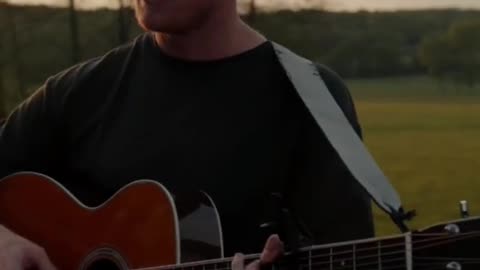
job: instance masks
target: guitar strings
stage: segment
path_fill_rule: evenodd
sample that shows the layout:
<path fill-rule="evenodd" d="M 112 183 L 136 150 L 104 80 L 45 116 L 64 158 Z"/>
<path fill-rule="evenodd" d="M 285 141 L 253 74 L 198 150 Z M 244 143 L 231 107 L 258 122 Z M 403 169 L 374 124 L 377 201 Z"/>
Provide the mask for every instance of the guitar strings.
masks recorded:
<path fill-rule="evenodd" d="M 465 262 L 466 261 L 470 261 L 478 263 L 480 263 L 480 259 L 478 258 L 463 258 L 445 257 L 414 257 L 415 259 L 424 260 L 422 259 L 429 260 L 441 260 L 452 261 L 461 260 Z"/>
<path fill-rule="evenodd" d="M 442 264 L 436 263 L 434 267 L 432 268 L 424 268 L 424 270 L 443 270 L 448 269 L 445 264 Z M 462 263 L 462 266 L 467 265 L 471 265 L 473 264 L 474 265 L 479 263 L 471 263 L 465 262 L 467 263 Z M 427 265 L 421 265 L 423 266 L 427 266 L 427 267 L 432 265 L 433 264 L 429 264 Z M 372 269 L 375 270 L 377 269 Z"/>
<path fill-rule="evenodd" d="M 342 265 L 343 260 L 338 260 L 330 262 L 313 263 L 309 265 L 310 264 L 301 264 L 301 266 L 306 266 L 309 270 L 311 265 L 314 270 L 313 266 L 325 265 L 325 264 L 333 267 L 335 264 L 335 268 L 338 268 L 338 266 L 343 267 L 341 268 L 345 269 L 345 267 L 352 268 L 354 267 L 354 264 Z M 367 263 L 362 263 L 356 264 L 355 263 L 355 268 L 367 266 L 375 265 L 379 266 L 380 265 L 377 260 L 374 264 L 373 262 Z M 398 258 L 394 259 L 391 259 L 382 261 L 382 264 L 392 263 L 393 262 L 404 261 L 405 258 Z M 386 268 L 382 266 L 382 269 L 389 269 L 387 268 Z"/>
<path fill-rule="evenodd" d="M 425 239 L 412 241 L 412 244 L 426 243 L 429 242 L 447 239 L 451 238 L 462 239 L 458 235 L 456 236 L 441 236 L 443 237 Z M 405 242 L 401 242 L 399 243 L 381 246 L 379 248 L 384 249 L 396 247 L 402 247 L 402 251 L 405 246 Z M 355 252 L 361 252 L 365 251 L 378 250 L 379 246 L 375 246 L 377 247 L 371 247 L 359 249 L 355 250 Z M 353 250 L 349 250 L 347 251 L 335 252 L 331 254 L 336 256 L 337 255 L 351 254 Z M 320 255 L 312 255 L 311 258 L 330 257 L 330 255 L 330 254 L 324 254 Z M 480 237 L 480 232 L 476 232 L 471 236 L 474 236 L 478 234 Z M 303 259 L 309 259 L 309 255 L 305 257 L 300 257 Z M 325 250 L 334 249 L 332 248 L 325 248 Z M 314 251 L 318 251 L 318 249 L 316 250 L 311 250 Z M 461 236 L 466 236 L 465 234 Z M 386 254 L 390 254 L 388 253 L 383 253 Z"/>
<path fill-rule="evenodd" d="M 418 250 L 451 242 L 480 236 L 480 232 L 472 232 L 472 233 L 457 235 L 452 235 L 434 238 L 432 239 L 424 239 L 420 240 L 412 241 L 412 244 L 434 242 L 434 243 L 427 245 L 413 248 L 414 250 Z M 175 269 L 184 269 L 190 267 L 202 266 L 205 269 L 205 265 L 213 265 L 223 263 L 231 263 L 232 257 L 207 261 L 202 261 L 196 262 L 177 265 L 168 265 L 156 267 L 140 268 L 131 270 L 152 270 Z M 346 252 L 338 252 L 326 255 L 319 255 L 311 256 L 310 258 L 314 259 L 318 259 L 318 258 L 335 256 L 347 254 L 352 254 L 350 253 L 354 250 Z M 260 254 L 252 254 L 250 255 L 246 255 L 244 259 L 249 260 L 258 259 L 260 256 Z M 404 247 L 404 243 L 397 243 L 395 244 L 382 246 L 381 248 L 388 248 L 397 247 L 401 246 Z M 371 255 L 367 256 L 360 256 L 355 259 L 357 260 L 372 258 L 378 258 L 378 253 L 374 256 Z M 404 254 L 405 250 L 402 247 L 402 250 L 397 252 L 392 252 L 382 254 L 387 255 Z M 374 247 L 372 248 L 366 248 L 357 250 L 356 252 L 364 251 L 377 250 L 379 247 Z M 215 270 L 230 270 L 230 268 L 215 268 Z M 309 256 L 305 257 L 301 257 L 300 259 L 304 259 L 306 258 L 309 260 Z M 340 261 L 347 261 L 350 259 L 344 259 Z M 439 235 L 437 234 L 431 234 L 434 235 Z"/>
<path fill-rule="evenodd" d="M 460 237 L 452 239 L 442 239 L 443 241 L 438 242 L 440 243 L 434 243 L 422 246 L 421 246 L 423 249 L 435 246 L 442 244 L 453 242 L 459 240 L 464 240 L 469 238 L 473 238 L 479 235 L 480 233 L 476 234 L 473 234 L 462 237 Z"/>
<path fill-rule="evenodd" d="M 438 258 L 420 257 L 415 257 L 414 260 L 431 259 L 447 261 L 456 261 L 464 265 L 468 264 L 471 265 L 480 264 L 480 259 L 470 258 L 456 258 L 442 257 Z M 309 265 L 307 264 L 299 264 L 298 269 L 300 270 L 304 268 L 311 270 L 326 270 L 339 269 L 335 266 L 324 268 L 317 268 L 318 265 L 321 265 L 325 263 L 314 263 Z M 342 270 L 350 269 L 354 270 L 361 267 L 377 265 L 379 267 L 372 268 L 367 270 L 377 270 L 381 267 L 376 263 L 362 263 L 364 264 L 349 265 L 345 265 L 341 266 Z M 414 265 L 424 267 L 433 266 L 437 267 L 437 265 L 442 269 L 446 268 L 445 262 L 431 262 L 425 263 L 419 262 Z M 384 270 L 405 269 L 406 265 L 386 266 L 382 264 L 381 269 Z M 382 263 L 391 263 L 405 260 L 402 258 L 396 258 L 398 259 L 393 259 L 382 261 Z M 215 268 L 215 270 L 232 270 L 231 266 L 226 268 Z M 428 270 L 434 270 L 438 268 L 428 268 Z M 144 269 L 150 269 L 149 267 Z M 151 269 L 157 269 L 156 267 Z"/>
<path fill-rule="evenodd" d="M 377 255 L 379 254 L 374 255 L 358 256 L 355 258 L 356 261 L 361 260 L 371 259 L 375 259 L 376 265 L 378 262 L 378 258 L 383 256 L 400 255 L 403 257 L 397 260 L 404 260 L 406 259 L 402 256 L 405 256 L 405 251 L 403 248 L 402 250 L 389 252 L 389 253 L 380 254 L 380 256 Z M 413 247 L 411 250 L 416 251 L 427 248 L 427 247 L 436 246 L 458 240 L 458 238 L 447 241 L 440 242 L 436 244 L 428 246 Z M 352 258 L 340 258 L 336 259 L 322 262 L 325 264 L 330 264 L 330 261 L 332 261 L 332 263 L 344 262 L 353 261 L 354 259 Z M 389 262 L 387 261 L 389 260 L 383 260 L 380 262 L 385 263 Z M 313 261 L 310 263 L 316 264 L 315 260 L 311 260 Z M 350 252 L 346 254 L 352 254 L 352 251 L 350 251 Z M 331 258 L 331 255 L 327 257 Z M 463 238 L 467 238 L 469 237 L 465 237 Z M 321 256 L 324 257 L 326 256 Z"/>
<path fill-rule="evenodd" d="M 412 244 L 415 244 L 433 242 L 443 240 L 451 241 L 454 240 L 461 240 L 472 237 L 480 236 L 480 232 L 474 232 L 474 233 L 458 235 L 451 235 L 434 238 L 425 239 L 412 241 Z M 346 250 L 348 251 L 334 252 L 331 254 L 322 254 L 307 256 L 303 256 L 298 259 L 308 260 L 312 259 L 343 255 L 352 254 L 353 250 Z M 390 245 L 380 246 L 381 249 L 388 249 L 396 247 L 401 247 L 403 253 L 405 245 L 405 241 L 400 243 L 392 244 Z M 361 252 L 377 250 L 380 248 L 377 245 L 376 247 L 372 247 L 357 249 L 355 251 L 356 253 Z M 442 244 L 445 242 L 440 242 L 436 243 L 432 243 L 431 245 L 421 246 L 422 248 L 425 247 L 425 248 L 437 245 L 438 243 Z M 396 253 L 399 251 L 393 251 L 389 252 L 383 253 L 380 255 L 391 255 Z M 325 248 L 325 250 L 334 249 L 332 248 Z M 313 251 L 319 251 L 318 250 L 311 250 Z M 450 239 L 454 237 L 456 239 Z M 417 249 L 421 249 L 418 246 Z"/>
<path fill-rule="evenodd" d="M 378 264 L 366 263 L 365 264 L 349 265 L 338 266 L 338 265 L 330 267 L 323 268 L 317 268 L 318 264 L 306 265 L 308 264 L 300 264 L 294 269 L 301 270 L 306 270 L 304 269 L 313 270 L 330 270 L 342 268 L 340 269 L 344 270 L 355 270 L 361 267 L 365 270 L 376 270 L 380 269 L 385 270 L 389 270 L 406 269 L 406 264 L 399 264 L 391 266 L 386 266 L 382 265 L 381 268 Z M 415 266 L 427 267 L 431 266 L 436 268 L 428 268 L 423 270 L 430 270 L 445 269 L 446 265 L 445 262 L 432 262 L 428 263 L 416 263 Z M 455 258 L 455 262 L 456 261 L 463 265 L 473 265 L 480 264 L 480 259 L 474 262 L 470 261 L 463 261 Z M 215 268 L 215 270 L 233 270 L 229 267 L 227 268 Z M 393 263 L 398 261 L 401 259 L 393 259 L 388 261 L 388 263 Z M 364 266 L 372 266 L 376 264 L 375 268 L 371 268 L 365 269 Z"/>
<path fill-rule="evenodd" d="M 418 247 L 414 247 L 413 250 L 416 251 L 427 248 L 432 246 L 439 245 L 459 240 L 460 236 L 455 239 L 451 239 L 446 241 L 442 241 L 432 245 L 422 246 Z M 341 259 L 336 259 L 326 262 L 321 263 L 317 263 L 313 261 L 310 265 L 315 264 L 332 264 L 344 262 L 353 261 L 353 258 L 350 259 L 346 258 Z M 458 261 L 461 260 L 465 262 L 468 260 L 473 263 L 480 263 L 480 259 L 468 258 L 443 258 L 441 257 L 437 259 L 450 260 L 454 260 Z M 405 249 L 400 251 L 381 254 L 382 256 L 393 255 L 400 255 L 405 256 Z M 354 258 L 356 260 L 374 259 L 372 258 L 378 259 L 378 255 L 374 256 L 370 255 L 371 256 L 361 256 Z M 387 263 L 400 260 L 406 260 L 403 256 L 402 258 L 386 260 L 382 260 L 381 263 Z M 477 234 L 472 234 L 461 237 L 461 239 L 470 238 Z M 378 265 L 378 260 L 375 260 L 375 263 L 366 264 L 368 265 Z M 361 265 L 358 265 L 358 267 L 365 266 L 365 264 Z M 442 237 L 445 238 L 454 238 L 452 237 Z M 426 241 L 417 241 L 420 242 L 428 242 Z M 382 269 L 386 269 L 384 266 Z M 422 258 L 421 256 L 417 258 Z M 309 264 L 304 264 L 307 266 Z M 346 253 L 350 254 L 351 252 Z"/>
<path fill-rule="evenodd" d="M 480 259 L 472 258 L 462 258 L 440 257 L 414 257 L 413 260 L 428 260 L 453 261 L 462 262 L 462 264 L 480 264 Z M 346 260 L 335 260 L 331 262 L 319 262 L 308 264 L 302 263 L 297 265 L 300 270 L 304 267 L 308 269 L 323 270 L 331 270 L 335 263 L 340 263 Z M 387 266 L 382 264 L 386 264 L 406 260 L 403 257 L 399 258 L 384 260 L 381 261 L 382 265 L 381 270 L 405 269 L 403 265 Z M 355 267 L 352 265 L 341 265 L 342 269 L 355 269 L 360 267 L 371 266 L 375 265 L 379 266 L 377 260 L 375 263 L 369 262 L 371 263 L 356 264 Z M 432 266 L 440 263 L 443 270 L 446 265 L 441 262 L 419 262 L 414 265 L 419 266 Z M 317 266 L 325 264 L 331 265 L 332 267 L 322 268 L 318 269 Z M 216 270 L 231 270 L 230 266 L 226 268 L 213 268 Z M 372 270 L 378 269 L 377 267 L 373 269 Z M 339 268 L 336 265 L 335 268 Z M 158 268 L 152 268 L 155 269 L 160 269 Z"/>
<path fill-rule="evenodd" d="M 421 262 L 415 263 L 416 266 L 420 266 L 443 263 L 443 267 L 445 262 L 453 261 L 462 262 L 462 264 L 480 264 L 480 259 L 472 258 L 458 258 L 440 257 L 436 258 L 430 257 L 414 257 L 414 260 L 436 260 L 441 262 Z M 331 265 L 335 265 L 335 268 L 338 268 L 339 263 L 343 270 L 347 267 L 355 269 L 356 268 L 368 266 L 374 266 L 372 265 L 380 266 L 378 261 L 374 262 L 364 263 L 355 264 L 355 268 L 353 264 L 341 265 L 342 260 L 336 260 L 338 261 L 326 262 L 307 264 L 299 264 L 299 266 L 305 267 L 308 269 L 316 269 L 312 266 L 326 265 L 324 264 Z M 381 260 L 382 269 L 389 269 L 389 266 L 385 266 L 383 265 L 400 261 L 405 262 L 405 258 L 394 258 L 396 259 Z M 396 265 L 397 268 L 400 265 Z"/>

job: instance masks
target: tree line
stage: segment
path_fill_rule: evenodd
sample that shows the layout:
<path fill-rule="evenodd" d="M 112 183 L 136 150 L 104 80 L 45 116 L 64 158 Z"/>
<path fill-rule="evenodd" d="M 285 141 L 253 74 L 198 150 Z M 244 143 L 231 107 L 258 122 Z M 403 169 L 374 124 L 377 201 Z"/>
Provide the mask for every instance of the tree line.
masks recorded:
<path fill-rule="evenodd" d="M 419 58 L 422 64 L 427 67 L 430 74 L 440 80 L 444 80 L 449 79 L 466 85 L 472 87 L 480 81 L 480 19 L 470 20 L 460 21 L 451 25 L 448 30 L 438 34 L 429 36 L 423 40 L 419 48 Z"/>
<path fill-rule="evenodd" d="M 480 37 L 480 30 L 477 26 L 480 16 L 480 11 L 438 10 L 429 10 L 425 11 L 377 12 L 335 13 L 312 11 L 306 11 L 298 13 L 284 12 L 257 15 L 254 24 L 260 29 L 274 39 L 285 43 L 310 58 L 330 66 L 344 77 L 351 78 L 398 76 L 417 74 L 432 73 L 433 62 L 427 61 L 424 56 L 433 49 L 429 46 L 424 46 L 428 41 L 435 40 L 439 36 L 449 36 L 451 45 L 466 58 L 480 53 L 480 46 L 472 41 Z M 475 68 L 473 62 L 480 63 L 479 59 L 470 57 L 471 62 L 471 68 Z M 450 62 L 452 67 L 459 67 L 460 62 Z M 440 48 L 447 49 L 443 44 L 436 43 Z"/>
<path fill-rule="evenodd" d="M 363 78 L 414 75 L 428 73 L 441 80 L 450 79 L 471 85 L 476 84 L 479 77 L 480 29 L 479 25 L 480 11 L 454 10 L 437 10 L 386 12 L 329 12 L 320 10 L 284 11 L 265 13 L 256 10 L 255 16 L 246 16 L 247 22 L 272 39 L 315 61 L 328 65 L 345 78 Z M 120 13 L 115 10 L 75 11 L 76 33 L 72 34 L 72 9 L 40 6 L 13 6 L 0 2 L 0 104 L 5 104 L 7 100 L 17 100 L 39 85 L 49 76 L 73 64 L 102 54 L 111 49 L 140 34 L 141 30 L 136 24 L 132 10 L 124 7 Z"/>

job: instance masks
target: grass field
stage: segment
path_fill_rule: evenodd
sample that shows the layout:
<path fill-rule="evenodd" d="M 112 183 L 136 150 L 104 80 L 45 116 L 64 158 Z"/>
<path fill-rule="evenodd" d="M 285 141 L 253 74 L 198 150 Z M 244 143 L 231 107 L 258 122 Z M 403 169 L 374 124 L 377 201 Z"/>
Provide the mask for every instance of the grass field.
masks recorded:
<path fill-rule="evenodd" d="M 469 200 L 472 214 L 480 215 L 480 96 L 473 95 L 474 90 L 480 94 L 480 89 L 463 89 L 452 91 L 452 87 L 440 94 L 435 83 L 427 78 L 404 78 L 396 79 L 353 81 L 348 82 L 356 102 L 357 109 L 364 131 L 365 141 L 371 152 L 399 192 L 407 209 L 417 209 L 418 215 L 411 224 L 413 228 L 420 228 L 443 221 L 459 218 L 458 202 L 464 199 Z M 375 208 L 377 234 L 382 235 L 398 232 L 384 213 Z"/>

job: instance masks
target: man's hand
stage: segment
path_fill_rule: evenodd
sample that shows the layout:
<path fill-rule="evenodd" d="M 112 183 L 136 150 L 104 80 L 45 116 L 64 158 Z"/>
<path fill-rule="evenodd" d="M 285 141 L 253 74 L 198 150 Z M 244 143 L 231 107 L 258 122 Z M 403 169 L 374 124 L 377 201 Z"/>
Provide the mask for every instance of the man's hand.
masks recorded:
<path fill-rule="evenodd" d="M 44 270 L 56 270 L 50 261 L 44 249 L 26 239 L 19 236 L 10 231 L 5 227 L 0 225 L 0 270 L 25 270 L 29 269 Z"/>
<path fill-rule="evenodd" d="M 284 250 L 284 246 L 282 242 L 277 235 L 271 235 L 267 241 L 260 257 L 260 259 L 256 260 L 249 264 L 245 268 L 244 263 L 244 255 L 239 253 L 234 256 L 232 263 L 232 270 L 260 270 L 261 265 L 268 265 L 273 263 L 283 254 Z"/>

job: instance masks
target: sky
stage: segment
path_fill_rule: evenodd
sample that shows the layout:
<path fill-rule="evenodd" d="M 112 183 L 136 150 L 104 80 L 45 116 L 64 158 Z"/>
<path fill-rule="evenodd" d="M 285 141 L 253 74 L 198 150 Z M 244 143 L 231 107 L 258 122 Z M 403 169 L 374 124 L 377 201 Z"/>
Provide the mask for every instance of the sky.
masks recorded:
<path fill-rule="evenodd" d="M 321 4 L 332 10 L 356 10 L 360 9 L 373 10 L 413 9 L 420 8 L 443 8 L 447 7 L 460 8 L 471 8 L 480 9 L 480 0 L 256 0 L 260 6 L 270 9 L 282 8 L 284 7 L 296 9 L 302 7 L 310 7 Z M 118 0 L 76 0 L 79 7 L 92 8 L 105 6 L 116 7 Z M 40 4 L 55 5 L 68 3 L 68 0 L 7 0 L 7 2 L 23 4 Z"/>

